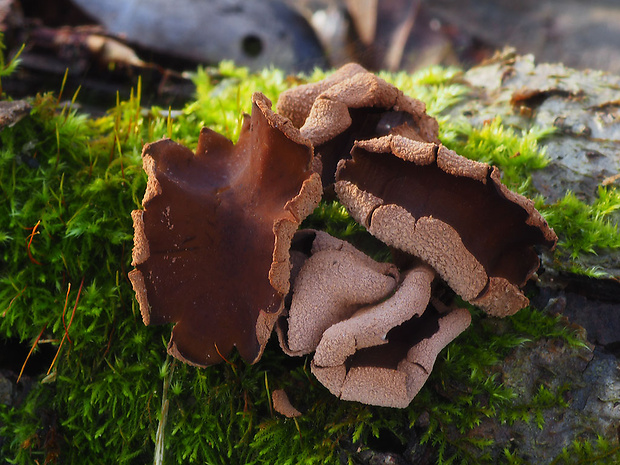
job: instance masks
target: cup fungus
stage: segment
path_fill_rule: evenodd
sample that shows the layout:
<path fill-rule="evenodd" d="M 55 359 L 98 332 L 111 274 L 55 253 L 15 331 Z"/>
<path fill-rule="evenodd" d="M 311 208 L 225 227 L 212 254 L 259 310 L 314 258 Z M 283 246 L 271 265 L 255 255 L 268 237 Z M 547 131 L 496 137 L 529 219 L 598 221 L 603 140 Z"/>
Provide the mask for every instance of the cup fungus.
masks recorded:
<path fill-rule="evenodd" d="M 404 95 L 402 91 L 356 64 L 347 64 L 325 80 L 310 84 L 302 85 L 282 93 L 278 100 L 277 106 L 278 112 L 291 119 L 303 136 L 308 138 L 315 147 L 315 155 L 320 165 L 324 187 L 333 184 L 335 171 L 338 161 L 348 157 L 354 141 L 369 139 L 390 134 L 404 134 L 411 138 L 431 142 L 438 142 L 438 125 L 436 120 L 426 114 L 426 108 L 423 102 Z"/>
<path fill-rule="evenodd" d="M 272 391 L 271 395 L 272 399 L 272 404 L 275 411 L 283 415 L 288 418 L 295 418 L 301 416 L 301 412 L 298 411 L 291 403 L 286 392 L 281 389 L 277 389 Z"/>
<path fill-rule="evenodd" d="M 132 212 L 135 232 L 133 256 L 134 269 L 130 275 L 145 324 L 175 323 L 168 349 L 173 356 L 194 365 L 205 366 L 220 362 L 236 347 L 245 360 L 252 363 L 258 360 L 271 333 L 276 319 L 283 307 L 283 300 L 289 289 L 289 244 L 301 221 L 316 207 L 322 194 L 320 177 L 311 170 L 313 154 L 312 146 L 287 119 L 272 112 L 269 100 L 257 92 L 253 97 L 252 115 L 246 118 L 237 144 L 206 128 L 202 129 L 195 154 L 185 147 L 167 139 L 146 145 L 142 154 L 144 168 L 148 175 L 147 189 L 143 201 L 144 209 Z"/>
<path fill-rule="evenodd" d="M 510 315 L 527 305 L 528 301 L 520 289 L 538 268 L 539 259 L 534 247 L 540 245 L 553 248 L 557 240 L 556 235 L 536 209 L 532 201 L 511 191 L 501 183 L 498 168 L 462 157 L 441 145 L 413 140 L 397 135 L 389 135 L 377 139 L 356 142 L 352 152 L 352 159 L 340 162 L 337 172 L 335 190 L 340 200 L 349 210 L 353 217 L 384 243 L 421 259 L 430 265 L 457 294 L 495 316 Z"/>
<path fill-rule="evenodd" d="M 446 312 L 442 314 L 429 304 L 435 272 L 428 265 L 420 264 L 404 272 L 401 278 L 393 265 L 376 262 L 347 243 L 319 231 L 301 231 L 296 235 L 297 243 L 303 238 L 308 256 L 295 278 L 288 312 L 280 318 L 277 327 L 281 345 L 286 352 L 292 355 L 302 355 L 315 351 L 311 367 L 316 378 L 334 394 L 342 399 L 383 406 L 406 407 L 424 384 L 440 351 L 470 325 L 470 313 L 464 309 L 450 309 L 442 305 L 436 306 Z"/>
<path fill-rule="evenodd" d="M 290 355 L 306 355 L 315 350 L 327 328 L 349 317 L 363 305 L 374 303 L 384 299 L 392 293 L 397 285 L 399 272 L 393 264 L 377 262 L 349 244 L 322 231 L 302 230 L 297 233 L 291 254 L 301 254 L 303 262 L 295 277 L 286 321 L 280 320 L 277 328 L 283 350 Z M 304 243 L 306 251 L 301 252 L 299 243 Z"/>

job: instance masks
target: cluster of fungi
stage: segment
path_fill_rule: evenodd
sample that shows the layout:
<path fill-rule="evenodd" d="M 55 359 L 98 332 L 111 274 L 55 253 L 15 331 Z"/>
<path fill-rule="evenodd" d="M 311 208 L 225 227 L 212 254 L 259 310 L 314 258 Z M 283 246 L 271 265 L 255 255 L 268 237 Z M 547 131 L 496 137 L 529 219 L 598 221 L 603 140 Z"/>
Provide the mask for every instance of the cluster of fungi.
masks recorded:
<path fill-rule="evenodd" d="M 246 115 L 237 144 L 204 127 L 195 152 L 166 138 L 143 147 L 143 166 L 149 177 L 142 210 L 132 212 L 135 233 L 131 279 L 145 324 L 175 323 L 167 351 L 182 361 L 203 367 L 222 362 L 235 347 L 246 362 L 257 363 L 275 327 L 283 351 L 292 356 L 312 354 L 311 371 L 330 392 L 342 399 L 383 406 L 406 407 L 425 383 L 440 351 L 470 325 L 470 312 L 451 303 L 454 294 L 497 317 L 510 315 L 529 304 L 521 289 L 540 266 L 535 246 L 554 248 L 557 238 L 530 201 L 504 187 L 497 168 L 461 157 L 439 143 L 437 121 L 426 114 L 425 105 L 359 66 L 351 63 L 322 81 L 293 88 L 280 96 L 275 113 L 268 98 L 254 93 L 252 115 Z M 319 230 L 298 229 L 302 221 L 316 208 L 325 192 L 335 195 L 354 219 L 393 251 L 393 263 L 379 263 L 348 243 Z"/>

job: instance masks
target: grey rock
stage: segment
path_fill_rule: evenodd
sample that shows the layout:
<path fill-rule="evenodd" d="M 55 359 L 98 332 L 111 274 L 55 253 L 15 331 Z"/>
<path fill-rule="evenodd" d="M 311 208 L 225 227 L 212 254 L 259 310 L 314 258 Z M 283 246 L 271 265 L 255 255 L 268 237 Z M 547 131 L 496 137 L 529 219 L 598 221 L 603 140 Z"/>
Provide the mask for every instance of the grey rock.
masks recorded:
<path fill-rule="evenodd" d="M 503 383 L 515 393 L 514 404 L 531 413 L 530 422 L 519 420 L 502 424 L 497 418 L 490 418 L 483 421 L 481 425 L 468 434 L 475 437 L 492 438 L 495 443 L 482 451 L 472 447 L 470 451 L 474 459 L 481 453 L 499 462 L 504 459 L 504 449 L 512 450 L 527 463 L 542 465 L 553 463 L 556 458 L 577 439 L 595 442 L 600 435 L 615 445 L 618 441 L 618 426 L 620 418 L 620 363 L 618 359 L 597 349 L 592 350 L 584 347 L 570 347 L 559 339 L 543 339 L 518 348 L 505 360 L 500 369 Z M 533 408 L 532 404 L 541 386 L 563 399 L 565 405 L 558 404 L 540 408 Z M 455 431 L 453 440 L 458 440 L 458 432 Z M 536 418 L 536 409 L 540 417 Z M 542 419 L 542 428 L 538 425 Z"/>
<path fill-rule="evenodd" d="M 542 142 L 550 162 L 547 167 L 533 174 L 534 187 L 552 204 L 570 190 L 583 199 L 592 200 L 602 182 L 620 172 L 620 157 L 617 152 L 620 134 L 620 77 L 596 71 L 579 71 L 568 68 L 561 64 L 535 64 L 533 56 L 514 56 L 509 52 L 493 62 L 473 68 L 465 74 L 464 79 L 476 90 L 473 94 L 451 110 L 450 115 L 466 119 L 476 127 L 497 116 L 501 117 L 504 124 L 524 130 L 534 127 L 548 128 L 555 127 L 558 133 Z"/>
<path fill-rule="evenodd" d="M 610 351 L 620 350 L 620 302 L 606 302 L 589 299 L 583 295 L 572 292 L 562 291 L 551 291 L 547 289 L 543 289 L 537 299 L 537 306 L 544 307 L 550 313 L 562 314 L 572 322 L 586 329 L 588 341 L 593 344 L 601 346 Z"/>
<path fill-rule="evenodd" d="M 608 438 L 619 435 L 620 419 L 620 362 L 616 357 L 596 350 L 594 358 L 588 365 L 583 375 L 584 388 L 575 392 L 575 400 L 573 404 L 574 409 L 580 410 L 591 418 L 591 426 L 594 431 Z"/>
<path fill-rule="evenodd" d="M 370 450 L 367 450 L 360 453 L 357 458 L 361 464 L 368 465 L 409 465 L 400 455 L 393 453 L 378 452 Z"/>

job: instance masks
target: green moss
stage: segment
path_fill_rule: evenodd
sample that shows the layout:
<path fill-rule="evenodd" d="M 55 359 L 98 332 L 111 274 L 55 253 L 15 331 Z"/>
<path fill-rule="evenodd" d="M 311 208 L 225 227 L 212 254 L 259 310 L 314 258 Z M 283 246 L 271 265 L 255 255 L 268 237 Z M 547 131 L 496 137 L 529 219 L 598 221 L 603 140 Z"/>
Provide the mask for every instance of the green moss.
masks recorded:
<path fill-rule="evenodd" d="M 59 355 L 51 367 L 34 379 L 34 387 L 19 407 L 0 406 L 0 437 L 5 438 L 0 459 L 10 463 L 29 464 L 57 460 L 61 463 L 150 463 L 160 452 L 167 463 L 355 463 L 357 452 L 389 435 L 404 446 L 411 436 L 411 427 L 426 411 L 428 426 L 420 439 L 432 450 L 437 463 L 494 463 L 484 452 L 493 441 L 475 434 L 475 428 L 488 418 L 509 422 L 540 421 L 539 411 L 560 403 L 559 396 L 543 391 L 525 406 L 502 383 L 496 369 L 509 352 L 526 342 L 542 338 L 559 338 L 577 346 L 583 342 L 557 320 L 529 308 L 505 320 L 506 329 L 498 332 L 494 321 L 473 308 L 474 325 L 441 353 L 427 384 L 408 409 L 394 410 L 338 401 L 311 377 L 308 358 L 288 358 L 272 340 L 260 362 L 250 367 L 234 356 L 228 363 L 202 370 L 172 361 L 165 354 L 170 327 L 144 327 L 128 279 L 132 241 L 131 209 L 138 208 L 146 185 L 140 157 L 142 144 L 167 135 L 193 147 L 203 123 L 236 139 L 240 125 L 240 111 L 250 111 L 250 93 L 263 90 L 273 101 L 281 91 L 299 82 L 274 69 L 254 75 L 226 63 L 215 70 L 207 69 L 196 71 L 197 99 L 179 111 L 140 108 L 140 86 L 101 118 L 92 119 L 69 107 L 59 107 L 58 98 L 50 94 L 34 97 L 32 115 L 0 133 L 0 258 L 0 338 L 16 337 L 28 345 L 49 346 Z M 432 112 L 440 112 L 456 102 L 467 90 L 453 81 L 459 72 L 434 68 L 411 77 L 401 74 L 388 77 L 407 92 L 425 99 Z M 351 241 L 382 259 L 388 255 L 337 203 L 323 203 L 305 224 L 319 227 Z M 516 146 L 518 137 L 494 121 L 483 137 L 471 129 L 447 128 L 442 136 L 470 151 L 470 157 L 481 145 L 468 139 L 490 137 L 496 164 L 512 163 L 514 152 L 530 153 L 532 142 Z M 304 415 L 296 420 L 284 419 L 270 410 L 269 391 L 283 387 Z M 527 164 L 513 169 L 515 184 L 536 164 Z M 504 463 L 517 463 L 518 451 L 507 450 Z M 324 74 L 319 72 L 303 80 L 319 80 Z"/>
<path fill-rule="evenodd" d="M 25 47 L 25 44 L 21 47 L 15 55 L 7 62 L 6 62 L 4 53 L 6 48 L 4 44 L 4 33 L 0 31 L 0 97 L 3 97 L 2 78 L 5 77 L 10 76 L 17 68 L 20 62 L 20 58 L 19 57 Z"/>
<path fill-rule="evenodd" d="M 456 68 L 444 68 L 437 66 L 432 66 L 419 71 L 412 75 L 405 72 L 401 72 L 393 74 L 387 73 L 378 73 L 382 78 L 396 86 L 408 95 L 426 102 L 427 110 L 430 115 L 441 118 L 441 113 L 457 103 L 466 95 L 471 91 L 468 87 L 458 82 L 461 72 Z"/>
<path fill-rule="evenodd" d="M 553 129 L 536 128 L 523 132 L 507 127 L 502 124 L 501 118 L 497 117 L 480 128 L 475 128 L 467 123 L 459 122 L 440 125 L 441 139 L 448 146 L 463 156 L 499 167 L 502 172 L 502 180 L 507 186 L 524 194 L 529 193 L 529 181 L 532 171 L 544 168 L 548 161 L 538 142 L 554 133 Z"/>
<path fill-rule="evenodd" d="M 569 447 L 564 448 L 561 454 L 551 462 L 551 465 L 579 465 L 586 464 L 609 465 L 616 465 L 620 456 L 620 445 L 611 443 L 609 440 L 599 436 L 595 442 L 578 439 L 574 440 Z"/>
<path fill-rule="evenodd" d="M 563 252 L 569 254 L 571 259 L 576 260 L 584 253 L 596 254 L 606 249 L 620 249 L 620 236 L 617 225 L 612 220 L 612 215 L 620 209 L 620 193 L 616 188 L 599 186 L 596 198 L 590 205 L 579 199 L 570 191 L 564 197 L 554 204 L 550 205 L 539 205 L 550 225 L 561 235 L 559 245 Z M 591 270 L 592 274 L 597 270 Z"/>
<path fill-rule="evenodd" d="M 33 344 L 39 334 L 59 351 L 57 360 L 17 412 L 3 409 L 3 436 L 12 439 L 7 446 L 14 452 L 6 458 L 26 464 L 53 452 L 45 436 L 52 434 L 60 441 L 68 461 L 75 461 L 86 450 L 94 463 L 107 454 L 110 443 L 114 444 L 115 455 L 124 462 L 145 452 L 145 414 L 149 413 L 148 399 L 153 396 L 151 369 L 161 363 L 162 354 L 152 345 L 157 331 L 141 326 L 126 275 L 129 268 L 132 232 L 131 219 L 125 215 L 142 195 L 144 187 L 137 139 L 130 141 L 127 132 L 131 126 L 129 119 L 140 111 L 135 100 L 118 107 L 119 114 L 107 116 L 111 130 L 100 131 L 101 121 L 93 121 L 67 108 L 58 108 L 58 100 L 51 94 L 35 97 L 31 117 L 0 133 L 2 148 L 0 152 L 0 192 L 4 201 L 0 206 L 0 228 L 7 238 L 0 247 L 2 266 L 0 270 L 0 334 L 4 337 L 16 337 L 28 344 Z M 39 422 L 42 408 L 55 419 L 53 428 Z M 135 145 L 130 147 L 116 141 L 117 137 Z M 119 125 L 112 123 L 118 115 Z"/>

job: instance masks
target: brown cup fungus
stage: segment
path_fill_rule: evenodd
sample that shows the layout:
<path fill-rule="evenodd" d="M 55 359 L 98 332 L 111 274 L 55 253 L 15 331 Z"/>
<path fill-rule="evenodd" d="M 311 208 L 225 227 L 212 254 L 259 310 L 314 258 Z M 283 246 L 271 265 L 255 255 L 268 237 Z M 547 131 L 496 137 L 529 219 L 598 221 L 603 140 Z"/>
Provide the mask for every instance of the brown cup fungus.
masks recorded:
<path fill-rule="evenodd" d="M 290 355 L 305 355 L 314 351 L 328 328 L 344 319 L 349 317 L 362 306 L 374 303 L 388 297 L 394 290 L 398 282 L 399 272 L 393 264 L 377 262 L 349 244 L 322 231 L 302 230 L 297 233 L 295 238 L 298 243 L 300 238 L 307 244 L 305 254 L 294 245 L 290 255 L 300 257 L 300 269 L 294 278 L 290 304 L 288 309 L 285 329 L 286 335 L 281 331 L 282 319 L 278 328 L 282 349 Z"/>
<path fill-rule="evenodd" d="M 338 161 L 343 158 L 347 158 L 355 140 L 364 140 L 391 134 L 404 134 L 413 139 L 437 143 L 438 125 L 436 120 L 426 114 L 426 108 L 423 102 L 406 96 L 400 90 L 356 64 L 347 64 L 329 77 L 316 83 L 302 85 L 284 92 L 280 96 L 277 105 L 278 112 L 291 119 L 300 130 L 302 135 L 310 140 L 314 146 L 317 163 L 317 171 L 321 171 L 324 187 L 333 184 L 335 171 Z"/>
<path fill-rule="evenodd" d="M 530 200 L 511 191 L 501 183 L 499 171 L 489 165 L 464 158 L 441 145 L 413 140 L 397 135 L 391 135 L 372 140 L 356 142 L 352 152 L 352 159 L 340 162 L 337 173 L 335 189 L 339 198 L 355 219 L 366 227 L 371 234 L 390 246 L 419 258 L 431 266 L 458 295 L 495 316 L 510 315 L 527 305 L 528 301 L 520 289 L 539 267 L 539 259 L 534 246 L 554 247 L 557 237 Z"/>
<path fill-rule="evenodd" d="M 435 272 L 428 266 L 422 263 L 400 275 L 393 265 L 374 261 L 347 243 L 319 231 L 300 231 L 298 235 L 309 236 L 312 242 L 308 255 L 294 281 L 292 297 L 287 314 L 280 319 L 277 327 L 281 345 L 286 352 L 292 355 L 302 355 L 315 351 L 311 367 L 316 378 L 334 394 L 342 399 L 389 407 L 406 407 L 424 384 L 440 351 L 470 325 L 471 318 L 467 310 L 438 306 L 446 314 L 442 314 L 429 304 Z"/>
<path fill-rule="evenodd" d="M 267 98 L 258 93 L 253 96 L 252 115 L 246 118 L 237 144 L 206 128 L 202 129 L 195 154 L 185 147 L 167 139 L 145 145 L 142 156 L 148 182 L 142 209 L 132 212 L 135 232 L 133 258 L 135 269 L 130 275 L 145 324 L 175 323 L 168 349 L 173 356 L 194 365 L 205 366 L 220 362 L 236 347 L 243 358 L 250 364 L 258 360 L 271 333 L 274 324 L 283 307 L 283 300 L 289 289 L 289 244 L 301 221 L 316 207 L 323 192 L 319 176 L 311 170 L 313 154 L 312 146 L 287 119 L 274 113 Z"/>
<path fill-rule="evenodd" d="M 276 389 L 271 392 L 273 409 L 277 412 L 283 415 L 288 418 L 295 418 L 301 416 L 301 412 L 298 411 L 291 403 L 286 392 L 281 389 Z"/>

